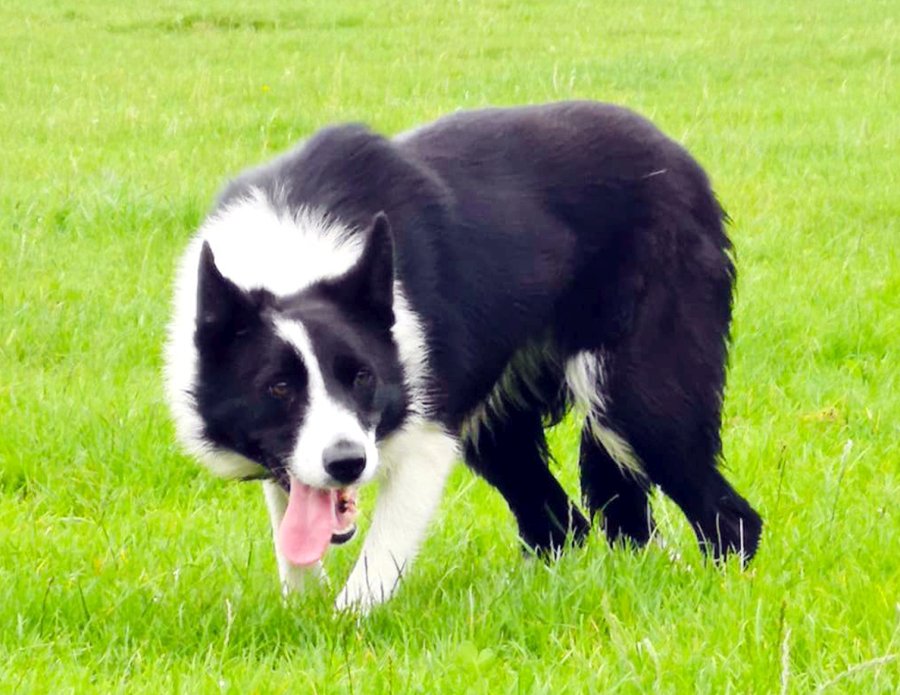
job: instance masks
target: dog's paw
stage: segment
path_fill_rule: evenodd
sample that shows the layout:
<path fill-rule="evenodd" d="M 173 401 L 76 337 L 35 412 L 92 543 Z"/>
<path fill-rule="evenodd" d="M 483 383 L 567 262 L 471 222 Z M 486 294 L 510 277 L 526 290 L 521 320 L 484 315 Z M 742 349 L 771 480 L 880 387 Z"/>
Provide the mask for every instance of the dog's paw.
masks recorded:
<path fill-rule="evenodd" d="M 351 593 L 346 586 L 336 598 L 334 606 L 336 612 L 356 615 L 361 617 L 367 615 L 378 603 L 369 593 Z"/>
<path fill-rule="evenodd" d="M 327 576 L 320 563 L 306 568 L 294 566 L 285 562 L 279 564 L 279 573 L 282 595 L 285 600 L 292 594 L 301 594 L 307 589 L 320 583 L 328 585 Z"/>
<path fill-rule="evenodd" d="M 369 614 L 374 608 L 387 600 L 388 596 L 381 592 L 374 592 L 364 587 L 352 587 L 348 584 L 340 593 L 335 601 L 335 611 L 342 613 L 349 613 L 364 616 Z"/>
<path fill-rule="evenodd" d="M 393 595 L 399 580 L 399 574 L 391 573 L 387 576 L 381 576 L 371 573 L 365 573 L 354 571 L 335 601 L 335 609 L 339 612 L 349 612 L 361 615 L 366 615 L 375 607 L 385 602 Z"/>

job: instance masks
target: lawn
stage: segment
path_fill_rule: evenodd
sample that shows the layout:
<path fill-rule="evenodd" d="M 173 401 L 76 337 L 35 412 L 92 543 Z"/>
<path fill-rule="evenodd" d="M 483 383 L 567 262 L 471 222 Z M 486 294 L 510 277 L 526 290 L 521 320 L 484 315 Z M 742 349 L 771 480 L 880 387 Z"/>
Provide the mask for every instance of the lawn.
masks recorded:
<path fill-rule="evenodd" d="M 0 692 L 516 692 L 893 693 L 900 689 L 900 87 L 896 54 L 900 33 L 896 1 L 791 0 L 745 3 L 720 0 L 580 2 L 304 1 L 123 3 L 108 0 L 0 2 Z M 163 400 L 160 369 L 174 261 L 225 177 L 333 121 L 361 120 L 392 134 L 453 109 L 574 98 L 616 101 L 643 112 L 690 149 L 707 168 L 732 219 L 740 279 L 723 437 L 729 477 L 767 520 L 760 553 L 749 570 L 704 564 L 682 516 L 664 499 L 657 506 L 668 548 L 609 549 L 599 535 L 552 566 L 521 557 L 513 522 L 500 497 L 460 465 L 420 560 L 395 600 L 362 622 L 331 614 L 333 587 L 281 604 L 263 500 L 256 486 L 217 482 L 178 451 Z M 566 421 L 552 435 L 560 474 L 575 495 L 576 425 Z M 348 571 L 359 542 L 330 553 L 329 571 L 338 583 Z"/>

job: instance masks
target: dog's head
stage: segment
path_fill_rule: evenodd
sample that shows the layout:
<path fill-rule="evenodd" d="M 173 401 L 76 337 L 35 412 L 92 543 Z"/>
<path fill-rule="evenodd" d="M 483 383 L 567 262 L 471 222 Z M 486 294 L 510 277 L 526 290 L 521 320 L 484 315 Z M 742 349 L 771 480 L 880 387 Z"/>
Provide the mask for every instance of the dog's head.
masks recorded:
<path fill-rule="evenodd" d="M 402 423 L 409 403 L 393 331 L 394 321 L 393 243 L 387 217 L 377 214 L 367 230 L 350 230 L 320 215 L 279 213 L 261 194 L 240 200 L 212 216 L 201 229 L 182 260 L 166 358 L 169 399 L 181 441 L 216 473 L 225 477 L 272 476 L 286 488 L 301 487 L 313 495 L 366 483 L 376 474 L 379 462 L 376 440 Z"/>

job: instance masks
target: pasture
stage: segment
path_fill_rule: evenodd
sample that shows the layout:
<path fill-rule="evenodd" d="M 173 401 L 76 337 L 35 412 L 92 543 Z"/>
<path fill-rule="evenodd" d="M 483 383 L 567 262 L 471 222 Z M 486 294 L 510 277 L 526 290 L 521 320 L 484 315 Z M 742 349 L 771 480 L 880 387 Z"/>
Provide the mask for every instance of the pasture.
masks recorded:
<path fill-rule="evenodd" d="M 894 693 L 900 685 L 900 96 L 898 6 L 889 0 L 610 2 L 388 0 L 122 3 L 99 0 L 0 4 L 0 692 L 521 692 Z M 255 484 L 222 484 L 179 453 L 163 400 L 160 369 L 175 258 L 228 175 L 277 153 L 324 124 L 358 119 L 391 134 L 455 109 L 577 98 L 617 102 L 643 113 L 690 150 L 707 169 L 732 222 L 740 278 L 723 435 L 728 476 L 767 521 L 759 554 L 750 569 L 705 564 L 679 511 L 664 499 L 656 504 L 666 548 L 610 549 L 600 535 L 551 566 L 521 556 L 513 520 L 498 495 L 459 465 L 429 539 L 397 599 L 362 622 L 332 613 L 331 601 L 360 543 L 329 552 L 332 587 L 281 603 L 264 502 Z M 567 420 L 551 436 L 561 477 L 576 496 L 577 428 Z"/>

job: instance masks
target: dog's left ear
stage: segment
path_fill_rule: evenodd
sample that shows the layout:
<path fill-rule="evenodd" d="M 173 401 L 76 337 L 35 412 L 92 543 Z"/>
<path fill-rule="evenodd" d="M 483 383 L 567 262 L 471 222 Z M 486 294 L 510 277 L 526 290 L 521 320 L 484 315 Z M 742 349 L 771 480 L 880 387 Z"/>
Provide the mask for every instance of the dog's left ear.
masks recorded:
<path fill-rule="evenodd" d="M 391 226 L 385 213 L 380 212 L 374 216 L 367 234 L 363 252 L 359 261 L 340 282 L 339 293 L 351 304 L 363 307 L 388 325 L 393 325 L 394 246 Z"/>

